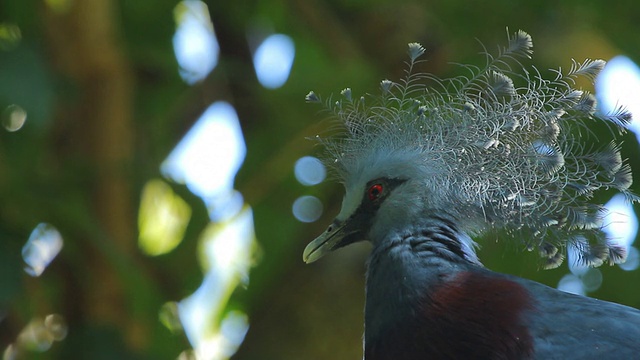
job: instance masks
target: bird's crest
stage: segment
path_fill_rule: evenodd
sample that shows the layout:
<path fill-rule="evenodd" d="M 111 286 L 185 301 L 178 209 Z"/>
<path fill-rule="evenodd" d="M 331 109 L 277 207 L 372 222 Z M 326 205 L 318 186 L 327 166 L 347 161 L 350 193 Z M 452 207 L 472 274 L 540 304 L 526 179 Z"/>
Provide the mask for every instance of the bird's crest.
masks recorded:
<path fill-rule="evenodd" d="M 608 115 L 597 113 L 595 97 L 586 91 L 575 89 L 576 79 L 582 77 L 592 81 L 605 65 L 603 60 L 574 61 L 568 73 L 557 70 L 553 79 L 544 79 L 535 67 L 525 67 L 520 60 L 532 57 L 532 39 L 525 31 L 519 31 L 508 38 L 508 44 L 494 56 L 486 53 L 487 63 L 483 68 L 461 64 L 469 75 L 442 79 L 429 74 L 415 73 L 414 68 L 425 49 L 418 43 L 409 44 L 409 60 L 405 78 L 399 82 L 381 81 L 381 95 L 355 98 L 350 88 L 341 91 L 341 100 L 327 102 L 327 106 L 339 123 L 341 131 L 337 134 L 316 137 L 325 150 L 324 162 L 345 185 L 371 166 L 397 166 L 399 161 L 415 168 L 415 175 L 423 177 L 429 204 L 435 210 L 446 209 L 466 231 L 473 233 L 494 229 L 524 241 L 529 249 L 537 248 L 545 260 L 544 268 L 554 268 L 563 261 L 565 244 L 572 243 L 580 250 L 582 261 L 596 267 L 604 262 L 617 263 L 625 259 L 624 249 L 605 237 L 601 230 L 605 210 L 602 205 L 589 202 L 596 190 L 613 188 L 625 194 L 631 202 L 638 199 L 629 189 L 632 182 L 630 167 L 621 158 L 618 144 L 611 142 L 595 150 L 584 144 L 585 137 L 594 136 L 590 126 L 601 121 L 622 132 L 632 116 L 622 108 Z M 310 102 L 323 102 L 311 91 L 305 99 Z"/>

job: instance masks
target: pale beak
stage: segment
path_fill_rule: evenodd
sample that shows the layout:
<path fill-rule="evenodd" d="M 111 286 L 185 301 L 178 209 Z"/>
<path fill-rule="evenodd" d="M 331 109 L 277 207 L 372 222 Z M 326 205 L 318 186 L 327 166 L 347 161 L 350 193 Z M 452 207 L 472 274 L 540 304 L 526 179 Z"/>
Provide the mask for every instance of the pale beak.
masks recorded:
<path fill-rule="evenodd" d="M 334 219 L 334 221 L 327 229 L 327 230 L 307 245 L 303 253 L 303 259 L 305 263 L 312 263 L 331 251 L 351 243 L 355 241 L 348 235 L 352 235 L 358 232 L 355 228 L 349 231 L 347 225 L 348 221 L 342 222 Z"/>

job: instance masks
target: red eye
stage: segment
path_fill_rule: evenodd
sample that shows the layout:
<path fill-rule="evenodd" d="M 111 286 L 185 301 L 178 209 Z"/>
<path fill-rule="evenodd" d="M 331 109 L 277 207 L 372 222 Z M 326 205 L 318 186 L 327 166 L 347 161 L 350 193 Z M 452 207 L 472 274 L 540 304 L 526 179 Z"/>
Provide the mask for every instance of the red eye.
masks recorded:
<path fill-rule="evenodd" d="M 369 188 L 368 192 L 368 196 L 371 201 L 373 201 L 379 198 L 383 191 L 383 186 L 380 184 L 374 184 Z"/>

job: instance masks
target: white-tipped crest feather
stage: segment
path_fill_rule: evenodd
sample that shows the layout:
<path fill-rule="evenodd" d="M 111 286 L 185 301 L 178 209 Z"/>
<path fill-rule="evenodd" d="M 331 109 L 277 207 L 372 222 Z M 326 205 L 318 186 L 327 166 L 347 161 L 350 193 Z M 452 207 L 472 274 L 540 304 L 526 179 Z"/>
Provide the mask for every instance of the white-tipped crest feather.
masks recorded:
<path fill-rule="evenodd" d="M 342 126 L 341 134 L 316 138 L 325 147 L 325 162 L 348 188 L 380 176 L 402 175 L 423 181 L 425 206 L 437 211 L 445 211 L 458 222 L 461 230 L 471 233 L 492 229 L 504 230 L 505 235 L 524 240 L 528 249 L 538 248 L 547 268 L 559 266 L 564 257 L 562 249 L 568 242 L 580 249 L 584 263 L 596 266 L 606 261 L 619 263 L 625 258 L 620 249 L 605 238 L 601 230 L 604 207 L 589 202 L 595 190 L 612 188 L 624 193 L 632 202 L 638 198 L 628 190 L 631 183 L 630 169 L 621 159 L 618 146 L 613 141 L 597 152 L 586 148 L 580 135 L 592 135 L 588 128 L 590 120 L 601 120 L 623 131 L 631 116 L 621 108 L 612 114 L 600 115 L 595 112 L 595 98 L 587 92 L 573 88 L 577 77 L 593 80 L 605 64 L 603 60 L 586 60 L 582 63 L 574 62 L 567 75 L 558 70 L 553 80 L 544 79 L 535 68 L 525 68 L 517 58 L 531 58 L 533 40 L 522 30 L 508 38 L 508 44 L 496 57 L 486 53 L 488 63 L 482 68 L 464 65 L 470 75 L 444 79 L 412 71 L 425 49 L 417 43 L 410 43 L 407 76 L 398 83 L 387 80 L 381 82 L 381 95 L 368 100 L 353 98 L 351 88 L 342 92 L 344 99 L 327 104 Z M 320 102 L 320 97 L 310 91 L 307 101 Z M 430 88 L 424 84 L 425 79 L 438 86 Z"/>

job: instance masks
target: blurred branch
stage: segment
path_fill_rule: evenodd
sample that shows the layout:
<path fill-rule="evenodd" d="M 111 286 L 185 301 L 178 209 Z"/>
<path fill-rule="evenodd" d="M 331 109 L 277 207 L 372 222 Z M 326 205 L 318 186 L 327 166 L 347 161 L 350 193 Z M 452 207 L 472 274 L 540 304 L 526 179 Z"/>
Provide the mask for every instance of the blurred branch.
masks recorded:
<path fill-rule="evenodd" d="M 71 78 L 79 89 L 80 97 L 78 103 L 71 107 L 70 114 L 59 114 L 74 121 L 55 121 L 68 127 L 58 133 L 73 138 L 71 153 L 76 155 L 86 152 L 90 168 L 97 169 L 89 178 L 91 183 L 90 194 L 92 209 L 102 229 L 106 230 L 107 236 L 119 253 L 130 254 L 136 249 L 135 206 L 132 196 L 132 190 L 133 114 L 134 85 L 132 68 L 123 50 L 116 25 L 116 2 L 108 0 L 87 0 L 75 2 L 66 12 L 57 12 L 50 8 L 45 8 L 45 17 L 50 50 L 54 64 L 62 74 Z M 84 310 L 97 322 L 118 325 L 128 324 L 128 339 L 139 347 L 145 340 L 137 336 L 145 333 L 135 329 L 136 323 L 121 309 L 125 300 L 125 294 L 112 264 L 99 252 L 85 255 L 87 264 L 91 264 L 91 271 L 94 285 L 87 295 Z M 87 237 L 98 236 L 88 232 Z"/>
<path fill-rule="evenodd" d="M 132 225 L 133 213 L 129 180 L 133 143 L 133 128 L 132 124 L 133 112 L 133 80 L 131 67 L 119 43 L 113 16 L 114 11 L 113 2 L 108 0 L 89 0 L 75 3 L 69 12 L 63 15 L 47 12 L 51 48 L 56 64 L 62 72 L 73 78 L 81 88 L 82 96 L 77 119 L 83 121 L 73 125 L 77 135 L 82 136 L 82 144 L 91 154 L 99 170 L 95 177 L 96 182 L 95 195 L 96 210 L 105 226 L 123 249 L 132 249 L 135 234 Z"/>

